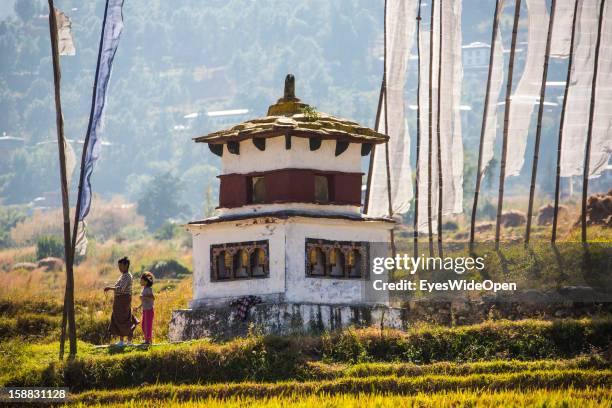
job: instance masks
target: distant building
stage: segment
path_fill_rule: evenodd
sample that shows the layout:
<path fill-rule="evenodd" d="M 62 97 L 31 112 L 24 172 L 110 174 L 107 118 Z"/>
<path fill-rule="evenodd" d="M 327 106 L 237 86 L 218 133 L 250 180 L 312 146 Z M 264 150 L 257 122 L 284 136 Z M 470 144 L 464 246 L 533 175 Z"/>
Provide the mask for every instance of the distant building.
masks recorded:
<path fill-rule="evenodd" d="M 462 46 L 462 60 L 464 71 L 484 70 L 488 69 L 490 51 L 491 47 L 490 45 L 482 42 L 474 42 Z"/>
<path fill-rule="evenodd" d="M 208 111 L 206 114 L 210 128 L 217 129 L 228 126 L 233 125 L 242 121 L 246 120 L 247 116 L 249 112 L 249 109 L 232 109 L 228 110 Z"/>
<path fill-rule="evenodd" d="M 176 125 L 173 130 L 186 130 L 191 128 L 194 124 L 199 128 L 203 128 L 209 131 L 214 131 L 228 126 L 233 125 L 245 120 L 250 109 L 242 108 L 240 109 L 233 109 L 209 111 L 205 113 L 199 112 L 191 112 L 183 116 L 183 119 L 189 121 L 184 125 Z"/>

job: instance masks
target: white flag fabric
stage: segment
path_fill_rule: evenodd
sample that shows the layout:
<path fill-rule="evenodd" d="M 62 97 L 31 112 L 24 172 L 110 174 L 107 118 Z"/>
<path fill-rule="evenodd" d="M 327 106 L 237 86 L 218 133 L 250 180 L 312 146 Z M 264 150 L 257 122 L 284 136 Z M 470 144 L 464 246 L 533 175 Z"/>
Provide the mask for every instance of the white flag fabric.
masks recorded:
<path fill-rule="evenodd" d="M 417 225 L 420 232 L 428 232 L 428 223 L 429 191 L 431 191 L 431 201 L 432 231 L 436 231 L 437 225 L 437 202 L 438 198 L 437 189 L 437 162 L 436 158 L 437 150 L 437 123 L 436 119 L 437 111 L 437 102 L 436 98 L 438 81 L 436 68 L 432 72 L 432 90 L 433 100 L 432 104 L 431 139 L 431 162 L 429 158 L 429 136 L 430 132 L 429 109 L 429 92 L 430 32 L 421 31 L 420 36 L 420 102 L 420 127 L 421 131 L 420 146 L 420 155 L 418 159 L 419 171 L 419 204 Z M 436 46 L 438 42 L 434 37 L 433 67 L 437 66 L 438 55 Z M 429 168 L 431 168 L 431 176 L 429 176 Z M 431 189 L 427 188 L 431 181 Z"/>
<path fill-rule="evenodd" d="M 412 45 L 416 22 L 416 2 L 411 2 L 400 0 L 388 0 L 386 14 L 386 104 L 381 112 L 379 124 L 377 131 L 385 133 L 385 113 L 384 108 L 388 109 L 387 116 L 388 125 L 387 132 L 390 138 L 388 143 L 391 193 L 391 201 L 393 214 L 389 214 L 388 190 L 385 145 L 376 145 L 374 153 L 374 164 L 372 168 L 368 214 L 372 216 L 389 216 L 408 212 L 413 194 L 410 160 L 410 139 L 405 119 L 405 104 L 404 95 L 407 63 Z"/>
<path fill-rule="evenodd" d="M 70 143 L 64 138 L 65 162 L 66 171 L 67 179 L 67 185 L 70 186 L 72 178 L 76 165 L 76 155 Z"/>
<path fill-rule="evenodd" d="M 518 176 L 524 164 L 528 134 L 535 105 L 544 101 L 539 101 L 545 55 L 549 18 L 546 7 L 546 2 L 542 0 L 527 0 L 528 16 L 528 32 L 527 55 L 524 70 L 516 88 L 511 98 L 508 131 L 508 144 L 506 168 L 506 177 Z"/>
<path fill-rule="evenodd" d="M 462 0 L 443 1 L 443 44 L 442 97 L 440 108 L 441 116 L 441 131 L 443 159 L 444 195 L 448 197 L 444 201 L 443 214 L 457 214 L 463 212 L 463 151 L 461 117 L 460 109 L 463 78 L 461 17 L 462 13 Z"/>
<path fill-rule="evenodd" d="M 421 32 L 421 77 L 420 90 L 421 107 L 420 111 L 421 139 L 419 165 L 419 218 L 417 222 L 419 231 L 424 232 L 428 231 L 428 182 L 431 178 L 431 195 L 432 229 L 437 229 L 438 201 L 437 112 L 440 108 L 440 148 L 441 152 L 443 190 L 442 215 L 461 213 L 463 208 L 463 150 L 461 132 L 460 104 L 463 73 L 461 58 L 461 0 L 442 2 L 442 41 L 441 98 L 439 107 L 437 101 L 438 87 L 440 10 L 439 3 L 435 6 L 434 17 L 432 89 L 433 95 L 431 128 L 432 132 L 431 177 L 428 177 L 429 148 L 429 52 L 429 32 Z"/>
<path fill-rule="evenodd" d="M 593 121 L 592 138 L 589 171 L 589 177 L 598 177 L 606 167 L 610 159 L 612 152 L 612 6 L 610 1 L 606 1 L 604 9 L 600 48 L 598 62 L 598 72 L 595 95 L 595 105 Z"/>
<path fill-rule="evenodd" d="M 86 234 L 86 221 L 79 221 L 77 228 L 77 235 L 75 245 L 75 254 L 82 257 L 86 255 L 88 244 L 88 240 Z"/>
<path fill-rule="evenodd" d="M 563 135 L 560 165 L 562 177 L 569 177 L 583 174 L 585 147 L 591 97 L 591 88 L 593 79 L 595 46 L 598 33 L 599 0 L 581 0 L 577 12 L 573 60 L 568 90 L 563 130 Z"/>
<path fill-rule="evenodd" d="M 492 66 L 488 99 L 488 105 L 486 115 L 486 121 L 483 140 L 482 153 L 482 177 L 488 165 L 494 156 L 494 146 L 497 133 L 498 121 L 498 104 L 503 84 L 504 74 L 504 64 L 503 49 L 501 31 L 498 26 L 493 52 Z M 498 14 L 501 14 L 503 2 L 499 5 Z"/>
<path fill-rule="evenodd" d="M 571 34 L 573 19 L 575 0 L 556 0 L 555 9 L 555 13 L 551 40 L 550 57 L 553 58 L 566 58 L 569 56 L 571 41 Z"/>
<path fill-rule="evenodd" d="M 59 9 L 55 8 L 54 10 L 55 12 L 57 25 L 58 35 L 58 50 L 60 55 L 74 56 L 76 52 L 73 41 L 71 31 L 71 21 L 68 16 Z"/>

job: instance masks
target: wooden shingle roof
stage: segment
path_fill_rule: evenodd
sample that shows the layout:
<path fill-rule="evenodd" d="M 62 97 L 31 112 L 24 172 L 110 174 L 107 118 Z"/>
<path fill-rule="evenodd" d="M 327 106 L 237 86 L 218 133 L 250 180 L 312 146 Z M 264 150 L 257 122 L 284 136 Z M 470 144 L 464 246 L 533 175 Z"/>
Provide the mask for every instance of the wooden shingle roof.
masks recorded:
<path fill-rule="evenodd" d="M 292 75 L 288 75 L 285 84 L 285 96 L 269 107 L 267 116 L 246 121 L 227 129 L 211 133 L 207 135 L 194 138 L 196 142 L 212 144 L 220 144 L 258 138 L 266 138 L 280 136 L 289 136 L 338 140 L 348 142 L 374 144 L 383 143 L 388 140 L 388 136 L 366 127 L 361 126 L 355 122 L 335 117 L 324 113 L 316 112 L 308 105 L 301 102 L 294 94 L 294 84 Z"/>

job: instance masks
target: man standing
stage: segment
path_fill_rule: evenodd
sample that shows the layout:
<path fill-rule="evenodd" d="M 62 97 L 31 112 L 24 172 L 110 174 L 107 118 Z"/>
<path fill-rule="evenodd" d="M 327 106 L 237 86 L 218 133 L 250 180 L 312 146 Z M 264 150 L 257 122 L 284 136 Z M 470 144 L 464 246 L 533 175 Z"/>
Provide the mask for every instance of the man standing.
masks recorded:
<path fill-rule="evenodd" d="M 114 286 L 108 286 L 104 288 L 105 293 L 110 290 L 114 291 L 113 309 L 109 329 L 110 334 L 114 336 L 119 336 L 120 340 L 116 345 L 121 346 L 125 345 L 122 338 L 127 337 L 127 345 L 132 344 L 133 332 L 139 322 L 133 315 L 131 306 L 132 292 L 132 282 L 133 278 L 129 270 L 130 261 L 126 256 L 118 261 L 118 266 L 122 275 L 117 281 Z"/>

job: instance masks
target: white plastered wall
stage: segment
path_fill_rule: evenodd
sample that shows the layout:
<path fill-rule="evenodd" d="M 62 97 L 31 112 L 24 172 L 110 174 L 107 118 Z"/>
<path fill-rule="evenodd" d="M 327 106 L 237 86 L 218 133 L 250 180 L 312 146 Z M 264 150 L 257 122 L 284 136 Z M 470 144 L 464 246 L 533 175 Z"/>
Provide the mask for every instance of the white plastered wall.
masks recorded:
<path fill-rule="evenodd" d="M 249 214 L 255 215 L 261 213 L 267 213 L 275 211 L 298 211 L 315 215 L 330 214 L 345 214 L 356 215 L 360 214 L 360 206 L 344 205 L 314 204 L 315 203 L 281 203 L 279 204 L 267 204 L 249 205 L 233 208 L 222 208 L 218 209 L 218 214 L 222 216 Z"/>
<path fill-rule="evenodd" d="M 258 218 L 241 221 L 224 222 L 206 225 L 193 225 L 189 227 L 193 236 L 193 261 L 194 265 L 193 304 L 214 303 L 215 299 L 222 301 L 228 298 L 251 295 L 282 295 L 286 301 L 300 303 L 343 304 L 363 304 L 363 285 L 369 285 L 370 281 L 358 280 L 305 277 L 305 238 L 347 241 L 388 242 L 391 223 L 378 221 L 357 221 L 323 218 L 293 217 L 286 220 L 270 218 Z M 270 264 L 270 273 L 268 278 L 218 282 L 210 282 L 210 245 L 264 239 L 269 240 Z M 374 256 L 387 256 L 387 253 L 375 253 L 375 247 L 371 246 L 370 259 Z M 370 276 L 370 280 L 374 278 L 380 279 L 376 276 Z"/>
<path fill-rule="evenodd" d="M 389 242 L 389 231 L 393 224 L 387 222 L 336 220 L 309 218 L 292 218 L 287 227 L 286 247 L 287 287 L 284 298 L 289 302 L 335 304 L 357 304 L 364 303 L 364 285 L 371 285 L 371 279 L 383 279 L 371 274 L 369 280 L 319 278 L 307 277 L 305 273 L 305 242 L 306 238 L 346 241 L 364 241 L 372 243 L 380 243 Z M 385 253 L 376 253 L 377 246 L 370 245 L 370 259 L 375 256 L 389 256 Z"/>
<path fill-rule="evenodd" d="M 285 262 L 284 251 L 279 249 L 285 247 L 285 225 L 281 222 L 261 224 L 253 224 L 253 220 L 218 223 L 200 226 L 190 226 L 193 238 L 193 266 L 194 270 L 193 285 L 193 297 L 194 301 L 214 299 L 252 295 L 264 295 L 284 292 L 285 284 Z M 269 277 L 254 279 L 217 282 L 211 282 L 210 269 L 210 245 L 217 244 L 251 241 L 268 240 L 270 249 L 269 260 Z"/>
<path fill-rule="evenodd" d="M 239 149 L 240 155 L 230 154 L 225 144 L 221 162 L 223 175 L 236 173 L 241 174 L 290 168 L 322 170 L 322 171 L 361 172 L 361 143 L 350 143 L 348 148 L 340 156 L 335 156 L 336 140 L 323 140 L 319 149 L 311 151 L 309 147 L 309 139 L 300 137 L 291 137 L 291 149 L 285 150 L 285 136 L 268 138 L 266 140 L 266 149 L 262 151 L 255 147 L 251 139 L 241 141 Z"/>

